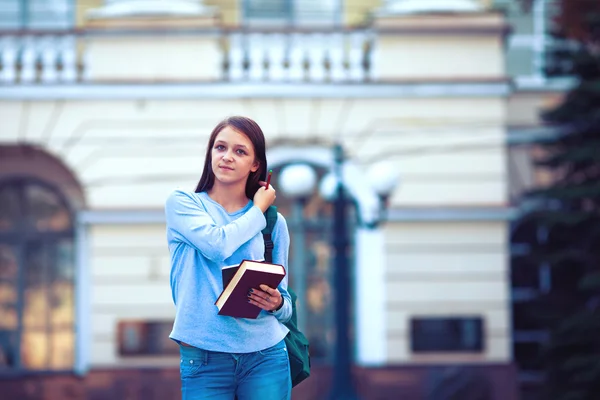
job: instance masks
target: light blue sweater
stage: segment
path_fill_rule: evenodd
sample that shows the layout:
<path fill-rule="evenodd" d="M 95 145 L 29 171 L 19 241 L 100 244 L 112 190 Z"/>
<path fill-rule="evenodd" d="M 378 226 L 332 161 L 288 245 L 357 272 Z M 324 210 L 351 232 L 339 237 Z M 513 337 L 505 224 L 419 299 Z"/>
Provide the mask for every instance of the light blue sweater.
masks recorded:
<path fill-rule="evenodd" d="M 244 208 L 230 214 L 219 204 L 210 198 L 206 192 L 197 193 L 176 190 L 167 199 L 165 208 L 167 227 L 167 237 L 171 260 L 170 280 L 173 300 L 176 306 L 176 315 L 170 338 L 205 350 L 232 353 L 245 353 L 258 351 L 275 345 L 285 337 L 289 330 L 281 323 L 289 320 L 292 312 L 290 295 L 287 291 L 288 280 L 287 275 L 278 288 L 284 298 L 284 306 L 279 310 L 273 313 L 262 310 L 257 319 L 236 318 L 219 315 L 215 302 L 223 288 L 221 271 L 222 267 L 238 264 L 245 259 L 264 260 L 264 243 L 261 231 L 266 225 L 266 220 L 261 210 L 250 201 Z M 272 234 L 274 244 L 273 263 L 280 264 L 287 268 L 289 244 L 289 235 L 285 219 L 280 213 Z"/>

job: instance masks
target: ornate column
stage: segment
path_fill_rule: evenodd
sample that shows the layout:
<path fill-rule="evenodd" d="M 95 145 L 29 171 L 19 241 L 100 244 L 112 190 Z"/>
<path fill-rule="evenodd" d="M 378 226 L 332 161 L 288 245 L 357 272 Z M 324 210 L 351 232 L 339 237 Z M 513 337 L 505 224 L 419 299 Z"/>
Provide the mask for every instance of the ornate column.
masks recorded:
<path fill-rule="evenodd" d="M 202 1 L 186 0 L 106 0 L 104 6 L 88 12 L 85 26 L 89 33 L 85 45 L 86 75 L 87 79 L 93 81 L 208 81 L 221 79 L 222 74 L 222 52 L 219 46 L 217 31 L 219 26 L 219 15 L 216 9 L 204 5 Z"/>

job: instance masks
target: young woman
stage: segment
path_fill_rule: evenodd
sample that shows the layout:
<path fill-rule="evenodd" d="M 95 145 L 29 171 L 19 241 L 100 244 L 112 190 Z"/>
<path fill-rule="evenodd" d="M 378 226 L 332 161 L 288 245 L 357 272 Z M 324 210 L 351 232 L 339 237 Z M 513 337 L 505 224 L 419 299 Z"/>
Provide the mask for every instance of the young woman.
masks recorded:
<path fill-rule="evenodd" d="M 230 400 L 269 399 L 291 399 L 291 383 L 287 350 L 283 340 L 289 330 L 282 324 L 292 316 L 291 299 L 287 291 L 287 275 L 277 289 L 263 285 L 253 289 L 248 298 L 249 302 L 263 309 L 257 319 L 236 318 L 219 315 L 215 302 L 223 288 L 221 267 L 238 264 L 245 259 L 264 260 L 264 243 L 261 231 L 267 225 L 263 214 L 275 199 L 275 189 L 263 181 L 267 170 L 264 135 L 261 129 L 253 120 L 243 117 L 230 117 L 217 125 L 210 136 L 202 175 L 195 192 L 177 190 L 170 195 L 166 203 L 167 237 L 171 260 L 171 290 L 176 309 L 174 326 L 170 337 L 180 345 L 181 362 L 180 367 L 183 400 L 217 399 Z M 273 263 L 288 266 L 289 235 L 285 219 L 279 214 L 272 236 L 274 242 Z"/>

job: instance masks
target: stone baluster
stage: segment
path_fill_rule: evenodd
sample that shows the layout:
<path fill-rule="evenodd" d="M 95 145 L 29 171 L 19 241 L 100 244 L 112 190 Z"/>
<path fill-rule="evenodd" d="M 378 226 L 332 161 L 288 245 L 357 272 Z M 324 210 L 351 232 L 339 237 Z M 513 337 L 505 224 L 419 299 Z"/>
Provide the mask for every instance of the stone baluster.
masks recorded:
<path fill-rule="evenodd" d="M 0 51 L 0 57 L 2 64 L 3 68 L 0 72 L 0 80 L 4 83 L 14 83 L 16 79 L 16 74 L 17 48 L 16 44 L 15 39 L 10 37 L 5 37 L 1 44 Z"/>
<path fill-rule="evenodd" d="M 60 57 L 62 68 L 60 75 L 60 80 L 64 82 L 75 82 L 77 79 L 77 67 L 76 44 L 75 38 L 72 36 L 66 36 L 61 39 L 59 48 L 60 53 Z"/>
<path fill-rule="evenodd" d="M 266 47 L 268 53 L 267 55 L 269 67 L 268 74 L 268 79 L 272 81 L 283 81 L 286 77 L 285 61 L 286 55 L 286 35 L 277 33 L 275 34 L 269 35 L 266 41 L 267 46 Z"/>
<path fill-rule="evenodd" d="M 228 59 L 229 63 L 228 67 L 227 76 L 230 81 L 238 81 L 244 79 L 244 64 L 245 58 L 244 37 L 239 33 L 232 33 L 230 36 L 228 54 Z"/>
<path fill-rule="evenodd" d="M 58 44 L 56 38 L 52 37 L 46 37 L 40 41 L 41 47 L 41 81 L 44 83 L 52 83 L 58 81 L 58 68 L 57 61 L 58 55 L 57 46 Z"/>
<path fill-rule="evenodd" d="M 354 81 L 362 81 L 365 79 L 364 56 L 365 33 L 361 32 L 354 32 L 350 34 L 349 61 L 349 71 L 350 79 Z"/>
<path fill-rule="evenodd" d="M 305 78 L 305 69 L 304 65 L 305 61 L 305 52 L 303 35 L 298 33 L 292 35 L 290 39 L 289 57 L 288 77 L 290 81 L 303 81 Z"/>
<path fill-rule="evenodd" d="M 336 33 L 330 36 L 330 42 L 328 54 L 329 61 L 330 67 L 330 74 L 329 74 L 331 81 L 337 82 L 347 80 L 347 72 L 345 66 L 344 36 L 340 33 Z"/>
<path fill-rule="evenodd" d="M 324 43 L 324 35 L 320 34 L 312 34 L 310 41 L 311 45 L 309 51 L 309 79 L 312 81 L 319 82 L 325 80 L 326 75 L 325 62 L 325 57 L 326 51 Z"/>
<path fill-rule="evenodd" d="M 37 53 L 36 44 L 32 38 L 25 38 L 22 40 L 21 63 L 21 70 L 20 81 L 23 83 L 33 83 L 36 79 L 36 75 Z"/>
<path fill-rule="evenodd" d="M 367 81 L 368 80 L 375 80 L 374 58 L 376 39 L 376 35 L 372 32 L 368 32 L 365 39 L 368 49 L 367 49 L 364 57 L 369 68 L 365 71 Z"/>
<path fill-rule="evenodd" d="M 81 75 L 81 81 L 91 81 L 94 73 L 95 72 L 93 66 L 94 65 L 91 61 L 93 57 L 92 56 L 90 50 L 86 47 L 83 51 L 81 57 L 81 64 L 82 68 Z"/>
<path fill-rule="evenodd" d="M 264 79 L 265 75 L 264 63 L 265 59 L 265 49 L 264 36 L 263 34 L 253 33 L 248 36 L 248 44 L 249 66 L 249 79 L 253 81 L 259 81 Z"/>

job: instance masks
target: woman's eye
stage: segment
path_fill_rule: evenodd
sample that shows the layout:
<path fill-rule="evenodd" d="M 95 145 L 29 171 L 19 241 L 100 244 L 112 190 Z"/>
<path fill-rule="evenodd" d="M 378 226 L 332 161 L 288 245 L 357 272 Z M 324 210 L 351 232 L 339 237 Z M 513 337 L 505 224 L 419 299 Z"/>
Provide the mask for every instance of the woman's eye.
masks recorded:
<path fill-rule="evenodd" d="M 216 145 L 215 148 L 217 150 L 223 150 L 225 147 L 222 145 Z"/>
<path fill-rule="evenodd" d="M 244 150 L 238 149 L 237 153 L 241 155 L 245 155 L 247 154 Z"/>

